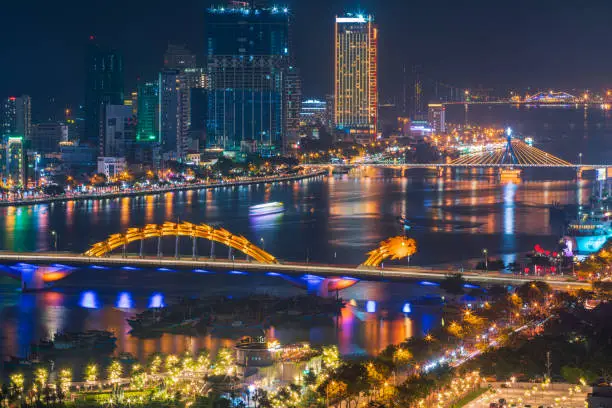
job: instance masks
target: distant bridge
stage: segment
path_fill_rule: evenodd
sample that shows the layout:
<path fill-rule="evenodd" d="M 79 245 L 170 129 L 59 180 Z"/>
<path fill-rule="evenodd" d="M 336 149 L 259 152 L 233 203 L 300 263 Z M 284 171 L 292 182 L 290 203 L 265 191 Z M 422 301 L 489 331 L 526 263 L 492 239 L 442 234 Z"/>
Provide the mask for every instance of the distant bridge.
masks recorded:
<path fill-rule="evenodd" d="M 512 169 L 539 168 L 564 168 L 573 169 L 580 172 L 586 170 L 612 168 L 610 164 L 574 164 L 527 144 L 520 140 L 509 137 L 505 143 L 498 143 L 479 151 L 463 155 L 447 163 L 410 163 L 380 162 L 365 162 L 345 164 L 305 164 L 303 166 L 317 168 L 350 167 L 360 167 L 365 166 L 406 169 L 411 168 L 431 168 L 435 169 L 450 168 L 489 168 Z"/>

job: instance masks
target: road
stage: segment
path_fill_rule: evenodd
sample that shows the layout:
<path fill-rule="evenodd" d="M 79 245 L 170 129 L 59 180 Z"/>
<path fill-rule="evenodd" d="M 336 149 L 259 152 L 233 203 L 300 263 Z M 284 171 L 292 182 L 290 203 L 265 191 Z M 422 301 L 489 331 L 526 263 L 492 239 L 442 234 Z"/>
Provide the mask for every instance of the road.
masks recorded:
<path fill-rule="evenodd" d="M 47 265 L 54 264 L 63 264 L 73 266 L 84 266 L 97 265 L 113 267 L 131 266 L 149 268 L 167 268 L 197 271 L 206 270 L 255 272 L 284 274 L 301 276 L 305 274 L 309 274 L 326 277 L 343 277 L 347 276 L 359 279 L 387 279 L 419 281 L 426 284 L 444 280 L 449 274 L 459 272 L 454 270 L 428 268 L 411 266 L 378 268 L 374 267 L 331 265 L 324 265 L 305 263 L 290 263 L 268 264 L 244 261 L 214 260 L 205 258 L 193 259 L 186 257 L 179 259 L 173 257 L 153 258 L 140 258 L 134 254 L 125 258 L 121 256 L 99 257 L 89 257 L 79 254 L 60 252 L 36 252 L 32 253 L 0 252 L 0 264 L 23 263 Z M 482 284 L 494 284 L 519 285 L 536 280 L 544 281 L 556 289 L 563 290 L 592 289 L 590 282 L 578 281 L 566 276 L 547 276 L 517 275 L 508 273 L 492 272 L 462 271 L 465 281 Z"/>

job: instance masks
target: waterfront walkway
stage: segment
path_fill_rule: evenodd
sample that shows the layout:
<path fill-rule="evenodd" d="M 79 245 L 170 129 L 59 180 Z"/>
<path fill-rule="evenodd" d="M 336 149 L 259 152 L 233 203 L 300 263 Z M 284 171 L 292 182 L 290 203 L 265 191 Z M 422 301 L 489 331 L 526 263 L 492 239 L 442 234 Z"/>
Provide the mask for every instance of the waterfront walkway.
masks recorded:
<path fill-rule="evenodd" d="M 127 197 L 163 194 L 171 192 L 190 190 L 197 190 L 250 185 L 258 184 L 300 180 L 308 178 L 316 177 L 327 174 L 327 172 L 319 169 L 314 169 L 304 173 L 295 175 L 266 177 L 259 177 L 239 179 L 223 182 L 205 183 L 190 183 L 178 184 L 165 187 L 155 187 L 143 189 L 128 189 L 115 191 L 95 193 L 71 194 L 67 194 L 55 196 L 40 196 L 9 200 L 0 200 L 0 206 L 21 206 L 59 202 Z"/>

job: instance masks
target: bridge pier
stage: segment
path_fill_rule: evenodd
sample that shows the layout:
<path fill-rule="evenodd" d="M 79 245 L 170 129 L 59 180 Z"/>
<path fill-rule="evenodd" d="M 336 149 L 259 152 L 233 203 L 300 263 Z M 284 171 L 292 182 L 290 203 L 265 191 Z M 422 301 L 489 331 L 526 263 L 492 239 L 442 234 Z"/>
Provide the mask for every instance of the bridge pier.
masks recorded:
<path fill-rule="evenodd" d="M 161 236 L 162 235 L 158 236 L 157 254 L 157 257 L 161 259 L 162 258 L 161 241 Z"/>
<path fill-rule="evenodd" d="M 309 294 L 313 294 L 322 297 L 327 297 L 329 294 L 329 279 L 325 278 L 320 279 L 307 279 L 307 285 L 306 289 Z"/>
<path fill-rule="evenodd" d="M 175 238 L 175 259 L 180 259 L 179 250 L 179 235 L 177 234 Z"/>
<path fill-rule="evenodd" d="M 35 291 L 41 290 L 45 288 L 43 277 L 44 277 L 44 269 L 39 267 L 33 268 L 24 268 L 21 272 L 21 286 L 22 292 Z"/>
<path fill-rule="evenodd" d="M 215 249 L 215 241 L 211 241 L 211 248 L 210 255 L 210 259 L 213 259 L 214 261 L 215 257 L 214 251 Z"/>
<path fill-rule="evenodd" d="M 144 251 L 144 239 L 141 239 L 140 242 L 140 244 L 139 257 L 142 259 L 144 255 L 143 253 Z"/>
<path fill-rule="evenodd" d="M 520 183 L 522 175 L 522 169 L 511 169 L 513 168 L 507 169 L 501 168 L 498 173 L 500 182 L 503 183 L 508 183 L 512 182 L 512 183 L 516 184 Z"/>

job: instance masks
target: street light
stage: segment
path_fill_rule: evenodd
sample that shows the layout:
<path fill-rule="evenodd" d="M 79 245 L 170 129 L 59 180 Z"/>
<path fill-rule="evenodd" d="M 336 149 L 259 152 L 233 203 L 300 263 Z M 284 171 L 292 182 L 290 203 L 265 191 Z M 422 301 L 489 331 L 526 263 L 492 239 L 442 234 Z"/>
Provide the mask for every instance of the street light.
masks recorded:
<path fill-rule="evenodd" d="M 582 165 L 582 155 L 583 155 L 581 151 L 578 155 L 579 155 L 579 164 Z"/>
<path fill-rule="evenodd" d="M 485 247 L 482 252 L 483 252 L 484 259 L 485 265 L 485 271 L 488 271 L 488 251 Z"/>
<path fill-rule="evenodd" d="M 52 229 L 51 234 L 53 236 L 54 242 L 54 246 L 56 253 L 58 250 L 58 235 L 56 231 Z"/>
<path fill-rule="evenodd" d="M 266 251 L 265 250 L 265 241 L 263 237 L 261 237 L 260 240 L 262 246 L 262 250 Z"/>

